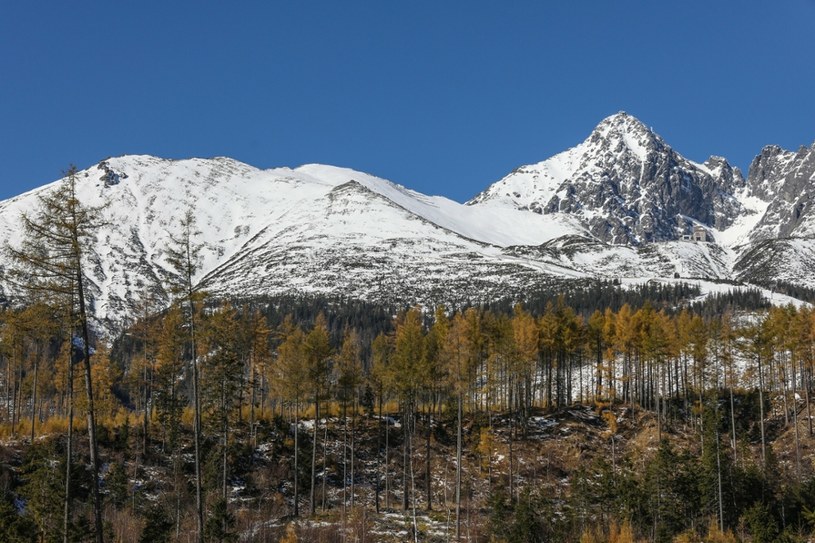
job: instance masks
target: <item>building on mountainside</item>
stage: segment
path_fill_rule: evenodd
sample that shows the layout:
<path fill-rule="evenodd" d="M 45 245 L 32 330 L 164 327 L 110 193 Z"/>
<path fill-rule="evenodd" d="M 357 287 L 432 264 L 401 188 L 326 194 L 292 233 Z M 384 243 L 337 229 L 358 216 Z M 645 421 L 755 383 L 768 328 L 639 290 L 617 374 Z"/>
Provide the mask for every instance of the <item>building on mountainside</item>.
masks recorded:
<path fill-rule="evenodd" d="M 694 226 L 692 237 L 693 241 L 702 242 L 706 242 L 710 241 L 707 230 L 703 227 L 699 226 Z"/>
<path fill-rule="evenodd" d="M 693 230 L 691 234 L 685 234 L 681 237 L 683 241 L 706 242 L 711 242 L 712 240 L 708 234 L 708 231 L 704 227 L 700 226 L 694 226 Z"/>

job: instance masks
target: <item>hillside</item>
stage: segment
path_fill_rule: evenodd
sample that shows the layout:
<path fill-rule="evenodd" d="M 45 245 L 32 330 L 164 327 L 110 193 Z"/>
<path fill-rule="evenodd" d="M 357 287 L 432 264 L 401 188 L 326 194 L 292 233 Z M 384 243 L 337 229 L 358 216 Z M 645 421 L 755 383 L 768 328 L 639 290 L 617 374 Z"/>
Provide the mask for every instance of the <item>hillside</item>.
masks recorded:
<path fill-rule="evenodd" d="M 82 351 L 66 348 L 68 336 L 60 318 L 41 305 L 2 313 L 3 368 L 0 475 L 0 527 L 21 542 L 68 532 L 77 540 L 88 539 L 93 486 L 87 421 L 87 382 L 93 387 L 101 481 L 100 523 L 110 540 L 167 541 L 198 532 L 195 494 L 200 483 L 202 531 L 207 541 L 258 540 L 333 541 L 356 537 L 384 541 L 447 541 L 456 531 L 465 541 L 610 541 L 627 531 L 626 541 L 785 541 L 804 542 L 815 529 L 808 512 L 815 508 L 811 363 L 815 336 L 815 319 L 811 307 L 772 307 L 734 314 L 726 299 L 713 313 L 673 312 L 669 291 L 644 290 L 641 305 L 598 306 L 608 289 L 573 297 L 589 304 L 579 314 L 560 296 L 529 312 L 520 306 L 427 314 L 418 308 L 402 311 L 345 301 L 304 303 L 298 298 L 268 300 L 256 305 L 193 301 L 195 322 L 185 303 L 135 323 L 108 351 L 104 346 L 90 356 L 88 380 L 66 378 Z M 200 446 L 194 436 L 195 406 L 200 406 Z M 67 457 L 74 463 L 67 500 L 65 482 Z M 67 528 L 62 515 L 70 505 Z"/>

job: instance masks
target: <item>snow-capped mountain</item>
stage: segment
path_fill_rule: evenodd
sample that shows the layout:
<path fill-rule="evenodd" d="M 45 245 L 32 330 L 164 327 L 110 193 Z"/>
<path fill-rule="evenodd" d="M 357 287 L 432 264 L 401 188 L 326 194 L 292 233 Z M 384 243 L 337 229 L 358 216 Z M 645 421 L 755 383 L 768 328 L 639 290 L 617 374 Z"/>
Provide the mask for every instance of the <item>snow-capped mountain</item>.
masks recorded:
<path fill-rule="evenodd" d="M 782 282 L 814 287 L 815 279 L 812 274 L 815 258 L 815 145 L 792 152 L 768 145 L 751 163 L 747 180 L 722 157 L 712 157 L 701 165 L 683 157 L 666 144 L 663 139 L 632 116 L 620 112 L 602 121 L 584 142 L 545 161 L 515 170 L 467 203 L 473 207 L 500 205 L 545 214 L 577 216 L 596 240 L 572 246 L 570 253 L 585 260 L 607 252 L 618 257 L 626 253 L 617 244 L 632 250 L 660 254 L 676 264 L 676 273 L 770 284 Z M 700 228 L 704 231 L 703 237 L 715 243 L 705 245 L 706 251 L 694 250 L 685 243 L 676 243 Z M 642 259 L 625 259 L 632 269 L 644 269 Z M 598 249 L 596 239 L 615 246 Z M 610 268 L 609 272 L 631 273 L 628 269 Z M 599 268 L 608 269 L 609 260 L 603 260 Z"/>
<path fill-rule="evenodd" d="M 595 238 L 614 244 L 635 244 L 673 240 L 690 233 L 695 225 L 726 229 L 742 211 L 742 205 L 733 195 L 746 184 L 739 170 L 730 166 L 724 158 L 712 157 L 703 164 L 697 164 L 679 155 L 660 137 L 634 117 L 622 112 L 602 121 L 583 143 L 540 163 L 519 168 L 477 196 L 468 204 L 478 206 L 495 201 L 521 209 L 526 209 L 543 214 L 567 214 L 579 217 Z"/>
<path fill-rule="evenodd" d="M 84 204 L 100 208 L 100 226 L 86 255 L 94 312 L 104 326 L 115 329 L 148 293 L 166 301 L 165 281 L 172 272 L 166 258 L 168 245 L 180 236 L 181 219 L 189 209 L 196 218 L 194 242 L 202 246 L 198 282 L 213 294 L 233 297 L 296 292 L 334 294 L 384 300 L 414 302 L 488 300 L 507 295 L 515 288 L 562 276 L 584 277 L 580 273 L 542 262 L 533 266 L 504 251 L 511 244 L 538 245 L 561 235 L 589 235 L 576 219 L 564 216 L 544 217 L 510 209 L 478 210 L 441 197 L 426 196 L 387 181 L 353 170 L 318 165 L 262 170 L 225 158 L 173 161 L 147 156 L 128 156 L 110 159 L 78 173 L 78 197 Z M 0 203 L 0 233 L 13 247 L 20 244 L 19 216 L 35 211 L 38 195 L 55 187 L 54 183 Z M 115 173 L 116 183 L 110 183 L 110 172 Z"/>
<path fill-rule="evenodd" d="M 321 165 L 261 170 L 228 158 L 168 160 L 147 156 L 127 156 L 109 159 L 78 173 L 78 197 L 87 205 L 100 207 L 100 226 L 86 254 L 94 314 L 108 332 L 118 328 L 148 294 L 167 302 L 166 280 L 172 272 L 167 260 L 167 247 L 180 232 L 180 218 L 191 210 L 196 220 L 194 241 L 202 247 L 197 283 L 216 296 L 245 297 L 291 293 L 336 295 L 378 301 L 430 304 L 517 298 L 540 285 L 615 277 L 626 283 L 699 279 L 711 290 L 714 280 L 742 280 L 766 285 L 779 281 L 815 287 L 810 270 L 815 263 L 815 216 L 811 211 L 815 170 L 815 147 L 793 153 L 769 146 L 752 163 L 747 180 L 723 158 L 712 158 L 701 165 L 684 158 L 635 118 L 622 112 L 602 121 L 584 142 L 543 162 L 518 169 L 464 205 L 439 196 L 428 196 L 360 171 Z M 56 187 L 54 183 L 0 203 L 0 234 L 12 245 L 20 245 L 20 213 L 36 210 L 37 196 Z M 9 296 L 15 293 L 2 274 L 9 262 L 0 262 L 0 286 Z M 688 241 L 694 229 L 709 242 Z"/>

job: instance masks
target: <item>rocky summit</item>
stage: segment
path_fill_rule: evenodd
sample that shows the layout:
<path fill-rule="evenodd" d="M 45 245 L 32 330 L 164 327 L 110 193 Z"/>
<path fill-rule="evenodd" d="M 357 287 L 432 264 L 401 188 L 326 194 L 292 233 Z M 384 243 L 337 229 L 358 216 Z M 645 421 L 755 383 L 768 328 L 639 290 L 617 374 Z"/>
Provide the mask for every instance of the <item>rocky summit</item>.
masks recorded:
<path fill-rule="evenodd" d="M 583 143 L 540 163 L 520 168 L 492 186 L 471 201 L 472 206 L 496 200 L 519 208 L 545 214 L 567 213 L 579 217 L 595 238 L 608 243 L 638 245 L 645 243 L 680 239 L 697 225 L 725 230 L 744 210 L 736 195 L 746 185 L 741 172 L 721 157 L 712 157 L 703 164 L 694 163 L 678 154 L 659 136 L 631 115 L 619 113 L 602 121 Z"/>

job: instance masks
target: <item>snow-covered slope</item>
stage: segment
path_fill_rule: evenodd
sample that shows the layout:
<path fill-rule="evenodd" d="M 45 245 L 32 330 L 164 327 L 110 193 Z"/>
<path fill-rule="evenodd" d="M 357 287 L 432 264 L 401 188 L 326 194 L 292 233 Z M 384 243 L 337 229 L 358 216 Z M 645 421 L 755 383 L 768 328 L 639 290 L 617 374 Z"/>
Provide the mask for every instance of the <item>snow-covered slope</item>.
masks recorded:
<path fill-rule="evenodd" d="M 149 156 L 127 156 L 110 159 L 78 173 L 78 198 L 87 205 L 101 207 L 100 227 L 86 256 L 94 313 L 105 326 L 114 327 L 133 310 L 148 292 L 167 300 L 164 284 L 171 271 L 165 256 L 169 242 L 180 235 L 180 219 L 189 209 L 196 218 L 194 242 L 202 246 L 198 279 L 213 293 L 234 296 L 250 296 L 288 292 L 317 292 L 386 298 L 429 302 L 443 293 L 451 299 L 490 299 L 509 294 L 511 289 L 553 275 L 543 263 L 531 267 L 503 254 L 505 247 L 513 243 L 540 244 L 562 235 L 588 235 L 575 219 L 567 217 L 543 217 L 501 207 L 481 212 L 445 198 L 426 196 L 387 181 L 353 170 L 318 165 L 260 170 L 228 158 L 171 161 Z M 52 184 L 0 203 L 0 234 L 16 247 L 20 242 L 19 215 L 35 211 L 39 194 L 56 186 Z M 108 187 L 104 180 L 108 170 L 117 173 L 120 182 Z"/>
<path fill-rule="evenodd" d="M 428 196 L 363 172 L 323 165 L 261 170 L 228 158 L 169 160 L 148 156 L 115 157 L 79 172 L 78 195 L 83 204 L 101 207 L 100 226 L 86 254 L 94 314 L 106 330 L 116 329 L 148 293 L 167 302 L 166 283 L 170 273 L 166 247 L 180 234 L 181 218 L 190 210 L 196 219 L 194 242 L 203 246 L 196 282 L 217 296 L 244 297 L 290 293 L 315 293 L 410 303 L 453 303 L 523 297 L 525 291 L 547 284 L 611 277 L 633 284 L 647 280 L 742 280 L 767 285 L 781 281 L 815 288 L 814 201 L 815 147 L 794 153 L 767 147 L 751 166 L 748 182 L 723 159 L 714 157 L 699 165 L 682 157 L 631 115 L 617 114 L 601 122 L 585 142 L 544 162 L 516 170 L 465 205 L 439 196 Z M 36 210 L 37 196 L 54 188 L 54 183 L 0 203 L 0 233 L 12 246 L 20 243 L 19 215 Z M 713 243 L 684 241 L 682 235 L 701 226 Z M 15 294 L 2 275 L 9 262 L 0 262 L 0 294 Z"/>

